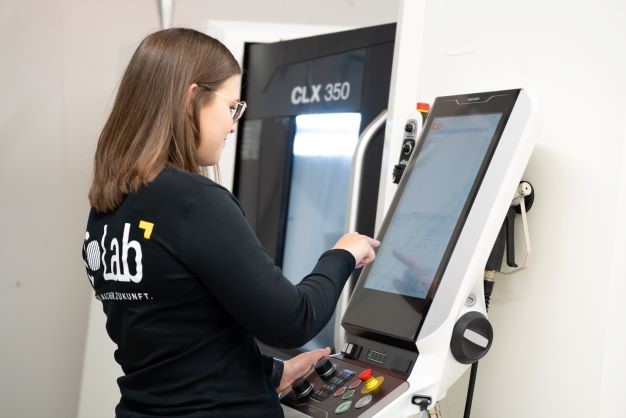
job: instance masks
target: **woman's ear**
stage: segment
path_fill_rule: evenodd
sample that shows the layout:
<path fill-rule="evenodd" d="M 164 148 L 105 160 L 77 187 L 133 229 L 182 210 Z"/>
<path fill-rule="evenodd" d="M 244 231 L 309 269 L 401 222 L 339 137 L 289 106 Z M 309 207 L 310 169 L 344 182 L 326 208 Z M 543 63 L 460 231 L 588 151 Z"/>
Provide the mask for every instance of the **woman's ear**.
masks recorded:
<path fill-rule="evenodd" d="M 192 100 L 193 96 L 198 88 L 198 86 L 195 82 L 188 87 L 186 100 L 186 104 L 188 115 L 193 118 L 193 111 Z"/>

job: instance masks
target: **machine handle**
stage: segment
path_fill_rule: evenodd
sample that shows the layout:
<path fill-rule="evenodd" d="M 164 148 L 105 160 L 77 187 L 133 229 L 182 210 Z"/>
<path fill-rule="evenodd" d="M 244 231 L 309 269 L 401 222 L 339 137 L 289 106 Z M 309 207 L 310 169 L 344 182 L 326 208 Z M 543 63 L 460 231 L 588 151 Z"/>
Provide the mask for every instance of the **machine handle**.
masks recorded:
<path fill-rule="evenodd" d="M 364 129 L 359 137 L 355 152 L 352 160 L 346 216 L 346 228 L 347 232 L 351 232 L 355 231 L 357 226 L 358 206 L 361 189 L 361 182 L 364 165 L 364 158 L 366 150 L 371 141 L 385 124 L 387 117 L 387 110 L 383 110 L 379 115 L 374 118 L 370 124 Z M 355 284 L 354 274 L 351 275 L 343 289 L 336 306 L 335 315 L 334 341 L 335 351 L 339 351 L 345 339 L 345 332 L 341 326 L 341 320 L 346 309 Z"/>
<path fill-rule="evenodd" d="M 517 268 L 518 266 L 515 261 L 515 239 L 514 228 L 515 224 L 516 210 L 514 206 L 510 206 L 507 213 L 505 222 L 506 228 L 506 245 L 507 263 L 509 267 Z"/>

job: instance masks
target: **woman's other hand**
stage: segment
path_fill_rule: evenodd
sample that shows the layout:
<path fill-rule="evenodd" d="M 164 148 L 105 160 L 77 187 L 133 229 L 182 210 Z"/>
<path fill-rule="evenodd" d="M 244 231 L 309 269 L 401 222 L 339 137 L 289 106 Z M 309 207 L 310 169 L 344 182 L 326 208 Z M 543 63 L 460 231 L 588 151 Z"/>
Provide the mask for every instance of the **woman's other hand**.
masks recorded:
<path fill-rule="evenodd" d="M 319 360 L 330 355 L 331 351 L 328 347 L 326 348 L 303 353 L 291 359 L 284 362 L 283 374 L 278 388 L 276 392 L 280 393 L 291 387 L 295 381 L 309 372 Z"/>
<path fill-rule="evenodd" d="M 341 237 L 334 246 L 333 249 L 343 249 L 349 251 L 354 257 L 356 261 L 356 269 L 360 268 L 374 260 L 376 256 L 374 249 L 380 245 L 379 241 L 370 237 L 355 232 L 351 232 Z"/>

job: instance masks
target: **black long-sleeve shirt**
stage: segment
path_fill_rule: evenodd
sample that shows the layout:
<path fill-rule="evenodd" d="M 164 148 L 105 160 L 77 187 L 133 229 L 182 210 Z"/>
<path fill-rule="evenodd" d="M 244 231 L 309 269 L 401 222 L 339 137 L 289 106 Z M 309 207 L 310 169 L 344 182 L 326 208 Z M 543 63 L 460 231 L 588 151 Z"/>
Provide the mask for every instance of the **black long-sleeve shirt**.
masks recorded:
<path fill-rule="evenodd" d="M 292 347 L 301 345 L 312 338 L 330 319 L 340 293 L 355 264 L 354 256 L 343 250 L 332 250 L 324 253 L 311 273 L 295 287 L 285 278 L 256 238 L 235 198 L 225 189 L 205 177 L 167 168 L 151 183 L 128 195 L 114 212 L 105 214 L 91 210 L 83 250 L 88 275 L 106 314 L 108 334 L 117 345 L 115 358 L 125 373 L 118 381 L 122 397 L 116 409 L 117 418 L 180 417 L 279 417 L 283 415 L 276 393 L 269 380 L 270 362 L 260 354 L 254 337 L 272 346 Z"/>

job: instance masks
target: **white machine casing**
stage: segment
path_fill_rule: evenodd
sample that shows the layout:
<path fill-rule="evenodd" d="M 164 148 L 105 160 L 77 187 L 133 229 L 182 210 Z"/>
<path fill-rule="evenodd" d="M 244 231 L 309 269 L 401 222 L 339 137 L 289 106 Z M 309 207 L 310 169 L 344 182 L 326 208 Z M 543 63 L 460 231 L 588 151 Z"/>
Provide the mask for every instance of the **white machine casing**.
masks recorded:
<path fill-rule="evenodd" d="M 361 416 L 394 417 L 407 417 L 416 414 L 416 406 L 410 400 L 416 395 L 432 398 L 431 408 L 445 396 L 449 387 L 465 373 L 470 366 L 459 362 L 454 358 L 449 348 L 453 329 L 457 320 L 467 312 L 475 311 L 487 316 L 484 297 L 483 281 L 486 263 L 534 147 L 530 126 L 533 120 L 532 101 L 527 92 L 522 90 L 513 109 L 485 175 L 429 310 L 416 341 L 419 356 L 408 379 L 409 389 L 382 408 L 373 407 Z M 497 329 L 494 333 L 497 339 Z"/>

